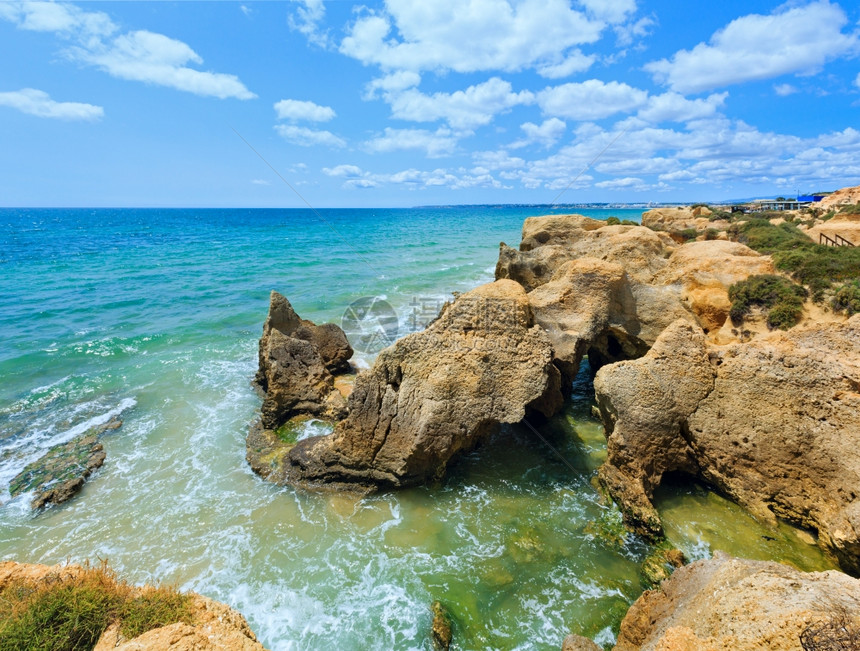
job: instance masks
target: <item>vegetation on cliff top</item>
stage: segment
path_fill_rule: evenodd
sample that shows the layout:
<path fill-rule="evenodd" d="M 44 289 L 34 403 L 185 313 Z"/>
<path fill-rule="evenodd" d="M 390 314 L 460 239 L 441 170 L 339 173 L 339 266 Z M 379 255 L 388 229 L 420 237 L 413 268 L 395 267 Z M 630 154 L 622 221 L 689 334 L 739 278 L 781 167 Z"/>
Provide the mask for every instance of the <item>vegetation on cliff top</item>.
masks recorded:
<path fill-rule="evenodd" d="M 732 302 L 730 310 L 730 317 L 734 325 L 739 325 L 750 312 L 752 307 L 756 306 L 766 311 L 768 327 L 786 330 L 797 324 L 802 316 L 803 306 L 807 293 L 804 288 L 784 277 L 770 274 L 752 276 L 731 286 L 729 290 L 729 297 Z"/>
<path fill-rule="evenodd" d="M 92 649 L 104 631 L 112 624 L 117 623 L 123 636 L 129 640 L 150 630 L 182 621 L 188 623 L 192 621 L 192 597 L 180 593 L 174 588 L 164 586 L 138 589 L 119 579 L 105 561 L 95 566 L 86 565 L 81 569 L 70 569 L 48 574 L 38 580 L 12 581 L 0 590 L 0 651 L 75 651 Z"/>

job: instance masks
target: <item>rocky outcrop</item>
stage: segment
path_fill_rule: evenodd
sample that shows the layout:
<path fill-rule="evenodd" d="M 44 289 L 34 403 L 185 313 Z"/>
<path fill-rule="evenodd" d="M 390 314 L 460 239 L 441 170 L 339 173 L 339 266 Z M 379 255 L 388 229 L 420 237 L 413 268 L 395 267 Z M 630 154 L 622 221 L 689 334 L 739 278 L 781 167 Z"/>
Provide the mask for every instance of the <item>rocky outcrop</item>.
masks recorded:
<path fill-rule="evenodd" d="M 590 639 L 578 635 L 572 634 L 566 637 L 563 641 L 562 647 L 562 651 L 603 651 L 603 648 L 598 645 Z"/>
<path fill-rule="evenodd" d="M 265 651 L 241 614 L 224 604 L 195 593 L 187 593 L 191 601 L 185 620 L 150 630 L 131 639 L 123 637 L 119 624 L 111 624 L 101 635 L 92 651 L 160 651 L 167 649 L 174 651 Z M 46 566 L 5 561 L 0 563 L 0 596 L 5 590 L 36 589 L 52 586 L 59 587 L 73 583 L 75 578 L 92 569 L 74 565 Z M 99 574 L 98 582 L 90 580 L 89 590 L 95 582 L 105 592 L 104 603 L 121 596 L 130 601 L 147 596 L 152 587 L 134 587 L 118 582 L 109 571 Z M 90 608 L 95 608 L 99 602 L 90 596 Z M 86 633 L 98 635 L 98 630 Z"/>
<path fill-rule="evenodd" d="M 608 457 L 599 478 L 622 509 L 627 523 L 645 536 L 656 538 L 663 532 L 650 498 L 666 473 L 679 472 L 700 477 L 760 517 L 773 520 L 775 515 L 818 532 L 820 545 L 834 553 L 847 571 L 860 574 L 860 333 L 860 314 L 844 323 L 819 325 L 761 336 L 748 343 L 719 347 L 708 344 L 701 330 L 681 320 L 666 330 L 645 357 L 601 368 L 595 379 L 595 391 L 608 439 Z"/>
<path fill-rule="evenodd" d="M 645 592 L 631 607 L 621 624 L 615 651 L 770 651 L 802 651 L 801 636 L 808 640 L 819 631 L 819 642 L 834 642 L 841 633 L 835 623 L 845 621 L 848 635 L 853 633 L 855 645 L 860 639 L 860 581 L 837 571 L 805 573 L 778 563 L 734 559 L 718 551 L 714 558 L 697 562 L 677 570 L 658 590 Z M 845 646 L 819 644 L 818 649 L 841 649 L 858 648 L 849 642 Z"/>
<path fill-rule="evenodd" d="M 31 507 L 37 509 L 53 504 L 60 504 L 70 499 L 79 492 L 93 472 L 102 466 L 107 457 L 100 439 L 105 432 L 118 429 L 123 423 L 119 420 L 113 420 L 105 424 L 93 428 L 72 440 L 49 450 L 47 454 L 25 467 L 10 483 L 9 489 L 11 497 L 33 491 Z"/>
<path fill-rule="evenodd" d="M 816 205 L 825 210 L 835 209 L 843 205 L 860 204 L 860 186 L 855 186 L 843 188 L 831 193 L 823 198 L 824 199 Z"/>
<path fill-rule="evenodd" d="M 820 235 L 822 234 L 843 244 L 836 236 L 843 238 L 856 246 L 860 246 L 860 214 L 856 213 L 839 213 L 828 220 L 815 225 L 807 231 L 807 235 L 817 244 L 820 240 Z"/>
<path fill-rule="evenodd" d="M 700 233 L 708 229 L 723 231 L 729 226 L 728 220 L 720 219 L 712 219 L 716 216 L 708 206 L 684 207 L 665 207 L 650 210 L 642 214 L 642 225 L 658 231 L 675 232 L 683 231 L 692 229 Z"/>
<path fill-rule="evenodd" d="M 342 394 L 335 388 L 335 375 L 350 371 L 349 360 L 353 353 L 345 334 L 336 324 L 317 325 L 298 316 L 287 299 L 273 290 L 271 294 L 269 312 L 259 344 L 259 369 L 256 376 L 256 382 L 265 394 L 261 412 L 263 428 L 275 429 L 296 415 L 312 415 L 337 420 L 346 414 L 346 406 Z"/>
<path fill-rule="evenodd" d="M 520 252 L 502 243 L 495 276 L 517 280 L 527 291 L 537 322 L 547 330 L 555 351 L 555 362 L 568 379 L 574 377 L 583 355 L 587 353 L 593 369 L 610 362 L 641 357 L 668 325 L 680 318 L 700 325 L 713 339 L 722 342 L 732 339 L 732 333 L 720 332 L 727 320 L 730 306 L 728 290 L 731 285 L 753 274 L 774 273 L 772 261 L 741 244 L 716 240 L 677 245 L 669 236 L 640 226 L 610 225 L 576 215 L 530 218 L 525 222 Z"/>
<path fill-rule="evenodd" d="M 290 452 L 281 477 L 273 478 L 282 482 L 335 487 L 397 487 L 418 483 L 442 474 L 451 458 L 485 440 L 502 423 L 517 423 L 531 411 L 549 415 L 561 407 L 560 373 L 552 363 L 552 350 L 548 337 L 536 323 L 524 289 L 512 280 L 502 280 L 476 288 L 444 306 L 438 318 L 422 332 L 412 333 L 380 352 L 372 368 L 358 375 L 349 402 L 349 416 L 337 424 L 333 435 L 303 439 Z"/>

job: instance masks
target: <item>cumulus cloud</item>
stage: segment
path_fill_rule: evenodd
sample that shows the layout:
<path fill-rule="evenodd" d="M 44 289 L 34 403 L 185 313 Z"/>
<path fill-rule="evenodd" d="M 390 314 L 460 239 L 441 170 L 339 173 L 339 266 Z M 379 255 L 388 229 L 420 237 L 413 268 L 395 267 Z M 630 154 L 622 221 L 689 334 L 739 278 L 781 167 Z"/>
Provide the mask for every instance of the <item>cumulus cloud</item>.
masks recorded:
<path fill-rule="evenodd" d="M 860 73 L 858 73 L 858 75 L 854 82 L 857 87 L 860 88 Z"/>
<path fill-rule="evenodd" d="M 341 52 L 366 64 L 373 64 L 388 70 L 404 69 L 418 72 L 425 70 L 472 72 L 491 70 L 516 71 L 537 66 L 549 71 L 560 64 L 575 67 L 575 46 L 596 42 L 606 25 L 604 21 L 572 8 L 567 0 L 525 0 L 514 3 L 503 0 L 437 0 L 433 2 L 414 2 L 410 0 L 387 0 L 384 11 L 365 11 L 350 27 L 340 46 Z M 622 0 L 609 3 L 618 7 L 626 3 Z M 589 4 L 598 6 L 602 3 L 595 1 Z"/>
<path fill-rule="evenodd" d="M 509 82 L 493 77 L 487 81 L 452 93 L 439 92 L 429 95 L 412 88 L 388 97 L 392 111 L 392 117 L 418 122 L 447 121 L 452 127 L 460 129 L 471 129 L 490 123 L 495 115 L 520 104 L 527 104 L 534 101 L 534 95 L 528 91 L 514 92 Z"/>
<path fill-rule="evenodd" d="M 787 83 L 781 84 L 775 84 L 774 89 L 775 93 L 780 96 L 787 96 L 798 92 L 797 87 Z"/>
<path fill-rule="evenodd" d="M 433 170 L 420 170 L 412 168 L 389 174 L 372 173 L 354 165 L 342 164 L 331 168 L 323 168 L 322 172 L 328 176 L 344 179 L 343 189 L 361 189 L 377 187 L 388 184 L 406 186 L 413 189 L 420 189 L 446 187 L 450 189 L 464 189 L 478 187 L 491 187 L 500 189 L 506 187 L 485 170 L 474 170 L 468 171 L 462 168 L 451 170 L 440 168 Z"/>
<path fill-rule="evenodd" d="M 550 118 L 539 125 L 529 122 L 522 124 L 520 127 L 525 134 L 525 139 L 516 142 L 509 146 L 512 148 L 520 148 L 533 143 L 539 144 L 545 147 L 549 147 L 556 143 L 566 130 L 566 126 L 565 122 L 556 118 Z"/>
<path fill-rule="evenodd" d="M 806 74 L 816 72 L 828 61 L 857 52 L 860 45 L 857 34 L 846 34 L 841 31 L 848 21 L 841 7 L 824 0 L 802 6 L 784 5 L 769 15 L 751 14 L 735 19 L 712 36 L 708 44 L 700 43 L 691 50 L 680 50 L 669 59 L 664 59 L 646 64 L 645 68 L 658 81 L 681 93 L 697 92 L 750 81 L 767 79 L 790 73 Z"/>
<path fill-rule="evenodd" d="M 304 127 L 300 127 L 295 125 L 275 125 L 276 132 L 289 142 L 302 146 L 308 146 L 323 145 L 335 148 L 341 148 L 346 146 L 346 142 L 342 139 L 329 131 L 325 130 L 316 130 Z"/>
<path fill-rule="evenodd" d="M 614 27 L 618 44 L 623 47 L 633 45 L 635 41 L 640 40 L 650 35 L 652 27 L 656 26 L 656 22 L 651 16 L 645 16 L 633 22 L 621 25 L 618 25 Z"/>
<path fill-rule="evenodd" d="M 330 39 L 328 32 L 321 29 L 320 25 L 325 17 L 325 9 L 323 0 L 291 0 L 294 4 L 301 5 L 288 16 L 288 23 L 290 28 L 301 33 L 311 42 L 321 47 L 329 47 Z"/>
<path fill-rule="evenodd" d="M 665 121 L 683 122 L 713 116 L 723 104 L 728 96 L 727 92 L 713 94 L 704 99 L 688 99 L 677 93 L 668 92 L 663 94 L 649 97 L 647 104 L 637 113 L 638 117 L 648 122 L 657 123 Z"/>
<path fill-rule="evenodd" d="M 400 70 L 382 77 L 374 79 L 365 86 L 364 99 L 374 99 L 378 97 L 381 92 L 383 97 L 391 98 L 393 94 L 419 85 L 422 77 L 417 73 L 410 71 Z"/>
<path fill-rule="evenodd" d="M 274 104 L 275 110 L 279 119 L 297 120 L 303 120 L 319 122 L 329 121 L 335 117 L 336 113 L 331 107 L 318 105 L 310 101 L 305 101 L 288 99 L 284 99 Z"/>
<path fill-rule="evenodd" d="M 537 98 L 538 103 L 545 114 L 577 120 L 594 120 L 604 118 L 620 112 L 627 112 L 643 106 L 648 98 L 647 92 L 616 81 L 604 82 L 595 78 L 584 82 L 570 83 L 548 88 L 538 93 Z"/>
<path fill-rule="evenodd" d="M 458 139 L 449 129 L 441 128 L 435 131 L 419 129 L 397 129 L 386 127 L 383 134 L 367 141 L 364 145 L 367 150 L 374 153 L 384 153 L 401 150 L 423 150 L 428 157 L 433 158 L 453 154 L 457 147 Z"/>
<path fill-rule="evenodd" d="M 40 90 L 29 88 L 25 88 L 18 91 L 0 92 L 0 106 L 5 106 L 19 110 L 23 113 L 40 117 L 72 121 L 94 121 L 102 118 L 104 114 L 103 108 L 92 104 L 72 102 L 58 102 L 51 99 L 48 93 Z"/>
<path fill-rule="evenodd" d="M 202 58 L 184 42 L 145 30 L 133 31 L 114 37 L 117 27 L 104 12 L 87 12 L 71 4 L 47 2 L 0 2 L 0 17 L 16 24 L 20 29 L 53 32 L 75 43 L 64 52 L 71 59 L 95 66 L 115 77 L 170 87 L 199 95 L 226 98 L 250 99 L 255 97 L 235 75 L 196 70 L 186 64 L 203 64 Z"/>
<path fill-rule="evenodd" d="M 635 0 L 580 0 L 581 4 L 586 7 L 587 11 L 596 18 L 611 23 L 621 23 L 632 13 L 636 10 L 636 4 Z"/>

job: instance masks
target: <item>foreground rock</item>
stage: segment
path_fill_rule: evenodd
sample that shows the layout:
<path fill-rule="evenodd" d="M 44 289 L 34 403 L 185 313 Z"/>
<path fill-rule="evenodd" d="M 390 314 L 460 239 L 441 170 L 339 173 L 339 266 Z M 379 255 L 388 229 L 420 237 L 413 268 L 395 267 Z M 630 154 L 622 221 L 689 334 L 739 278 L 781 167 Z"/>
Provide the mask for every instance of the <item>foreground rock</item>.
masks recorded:
<path fill-rule="evenodd" d="M 345 400 L 335 386 L 335 375 L 350 371 L 349 362 L 353 352 L 343 331 L 335 324 L 317 325 L 298 316 L 286 298 L 273 290 L 270 299 L 270 308 L 259 345 L 259 368 L 255 381 L 266 395 L 261 410 L 262 424 L 265 429 L 275 429 L 296 415 L 310 415 L 333 419 L 344 417 L 346 410 Z"/>
<path fill-rule="evenodd" d="M 188 593 L 191 600 L 190 613 L 190 623 L 180 622 L 150 630 L 132 639 L 125 639 L 116 624 L 109 627 L 102 633 L 93 651 L 162 651 L 166 649 L 173 651 L 265 651 L 241 614 L 224 604 L 194 593 Z M 76 565 L 50 566 L 5 561 L 0 563 L 0 594 L 7 589 L 35 588 L 46 585 L 59 585 L 85 570 Z M 146 596 L 149 587 L 132 588 L 131 598 Z M 107 578 L 104 586 L 106 590 L 115 590 L 117 583 Z"/>
<path fill-rule="evenodd" d="M 860 314 L 844 323 L 821 325 L 758 337 L 749 343 L 718 347 L 708 344 L 702 331 L 684 320 L 674 323 L 660 337 L 645 357 L 601 368 L 595 379 L 595 391 L 608 439 L 608 457 L 598 476 L 621 508 L 628 525 L 653 540 L 662 534 L 660 519 L 650 500 L 666 473 L 679 472 L 702 478 L 761 518 L 772 520 L 777 516 L 818 532 L 819 544 L 834 553 L 845 570 L 860 575 L 860 333 Z"/>
<path fill-rule="evenodd" d="M 666 234 L 637 226 L 613 226 L 578 215 L 527 218 L 519 251 L 502 244 L 495 276 L 517 280 L 527 291 L 537 322 L 545 328 L 555 349 L 555 364 L 572 380 L 583 356 L 587 353 L 593 369 L 607 363 L 643 356 L 667 326 L 680 318 L 699 325 L 716 341 L 734 337 L 725 331 L 730 305 L 728 290 L 731 285 L 754 274 L 774 273 L 772 261 L 741 244 L 724 241 L 703 241 L 679 245 Z"/>
<path fill-rule="evenodd" d="M 713 559 L 697 562 L 676 571 L 658 590 L 645 592 L 633 605 L 622 622 L 615 651 L 760 651 L 802 651 L 801 635 L 809 642 L 811 636 L 816 636 L 817 649 L 853 649 L 860 639 L 860 581 L 836 571 L 805 573 L 777 563 L 742 560 L 718 552 Z M 854 634 L 854 641 L 841 646 L 835 643 L 842 634 L 835 625 L 844 614 L 848 635 Z"/>
<path fill-rule="evenodd" d="M 29 465 L 11 481 L 9 489 L 12 497 L 31 491 L 35 492 L 31 504 L 32 509 L 38 509 L 51 504 L 59 504 L 70 499 L 79 492 L 92 473 L 103 465 L 106 455 L 99 438 L 106 432 L 117 429 L 122 425 L 122 421 L 114 420 L 106 424 L 93 428 L 69 442 L 55 447 L 42 457 Z"/>
<path fill-rule="evenodd" d="M 501 423 L 519 423 L 531 410 L 548 416 L 561 407 L 560 373 L 552 363 L 552 350 L 548 337 L 535 322 L 525 291 L 514 281 L 502 280 L 478 288 L 445 305 L 436 321 L 423 331 L 408 335 L 380 353 L 373 367 L 358 375 L 353 392 L 349 398 L 349 416 L 337 424 L 333 435 L 303 439 L 290 452 L 281 477 L 271 478 L 282 482 L 335 487 L 400 487 L 442 476 L 449 461 L 458 453 L 469 450 L 492 434 Z"/>

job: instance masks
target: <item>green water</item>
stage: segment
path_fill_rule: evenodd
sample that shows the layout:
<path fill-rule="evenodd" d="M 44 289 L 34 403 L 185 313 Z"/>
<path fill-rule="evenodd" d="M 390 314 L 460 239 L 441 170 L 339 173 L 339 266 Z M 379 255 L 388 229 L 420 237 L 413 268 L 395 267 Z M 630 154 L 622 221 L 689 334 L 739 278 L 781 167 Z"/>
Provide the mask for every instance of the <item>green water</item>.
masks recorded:
<path fill-rule="evenodd" d="M 602 503 L 591 482 L 606 453 L 602 428 L 589 417 L 592 391 L 587 368 L 578 377 L 572 402 L 563 414 L 538 428 L 546 442 L 524 427 L 507 427 L 481 448 L 459 460 L 441 484 L 362 498 L 313 494 L 266 484 L 251 472 L 244 460 L 244 437 L 261 404 L 250 385 L 269 289 L 280 288 L 307 319 L 339 321 L 345 305 L 359 296 L 384 294 L 400 315 L 407 315 L 415 297 L 437 300 L 491 279 L 499 239 L 515 243 L 527 208 L 475 207 L 408 211 L 334 211 L 325 218 L 373 264 L 369 267 L 309 214 L 282 211 L 0 211 L 0 493 L 0 559 L 48 563 L 106 558 L 131 581 L 171 581 L 237 607 L 269 649 L 429 649 L 430 603 L 439 598 L 454 614 L 456 649 L 555 649 L 570 631 L 611 644 L 626 608 L 642 591 L 638 568 L 648 549 L 621 529 L 619 511 Z M 810 570 L 833 565 L 785 526 L 774 532 L 709 492 L 680 487 L 666 492 L 659 500 L 670 539 L 695 559 L 720 549 L 742 556 L 784 559 Z M 121 429 L 104 436 L 107 461 L 72 502 L 33 515 L 26 495 L 10 501 L 6 488 L 14 474 L 49 448 L 116 414 L 125 421 Z"/>

